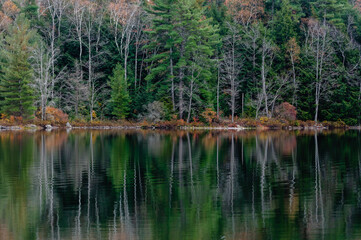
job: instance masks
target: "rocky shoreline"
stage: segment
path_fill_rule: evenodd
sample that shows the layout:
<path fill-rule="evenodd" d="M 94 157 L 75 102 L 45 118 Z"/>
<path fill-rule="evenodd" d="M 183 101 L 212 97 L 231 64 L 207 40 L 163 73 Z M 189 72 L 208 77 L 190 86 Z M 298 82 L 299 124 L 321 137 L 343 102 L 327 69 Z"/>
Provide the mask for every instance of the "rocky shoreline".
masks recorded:
<path fill-rule="evenodd" d="M 168 127 L 153 125 L 144 126 L 140 125 L 98 125 L 94 126 L 90 125 L 80 126 L 72 126 L 69 122 L 64 126 L 60 126 L 47 124 L 46 126 L 32 124 L 22 125 L 14 125 L 8 126 L 0 125 L 0 131 L 18 131 L 23 130 L 36 131 L 43 130 L 48 131 L 64 129 L 69 130 L 73 129 L 94 130 L 99 130 L 132 129 L 150 129 L 157 130 L 155 129 L 178 130 L 233 130 L 237 131 L 246 130 L 310 130 L 327 130 L 332 128 L 325 126 L 320 125 L 310 126 L 284 126 L 280 127 L 264 126 L 243 126 L 237 125 L 236 127 L 226 126 L 196 126 L 188 125 L 182 126 Z M 341 128 L 346 129 L 361 130 L 361 126 L 346 126 Z"/>

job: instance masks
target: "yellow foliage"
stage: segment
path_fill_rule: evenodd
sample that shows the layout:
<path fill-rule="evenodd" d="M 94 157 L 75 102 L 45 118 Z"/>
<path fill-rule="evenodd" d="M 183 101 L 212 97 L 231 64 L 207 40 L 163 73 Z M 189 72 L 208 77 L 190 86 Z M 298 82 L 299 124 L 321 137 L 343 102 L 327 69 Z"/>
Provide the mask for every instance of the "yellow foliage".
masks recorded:
<path fill-rule="evenodd" d="M 261 117 L 260 120 L 261 123 L 263 124 L 269 121 L 269 118 L 267 117 Z"/>

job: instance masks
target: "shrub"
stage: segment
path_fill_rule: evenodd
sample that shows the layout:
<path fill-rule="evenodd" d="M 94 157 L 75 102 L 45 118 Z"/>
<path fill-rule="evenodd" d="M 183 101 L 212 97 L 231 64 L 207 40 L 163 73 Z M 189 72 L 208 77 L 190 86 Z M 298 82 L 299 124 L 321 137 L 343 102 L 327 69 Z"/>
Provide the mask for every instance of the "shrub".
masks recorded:
<path fill-rule="evenodd" d="M 61 110 L 57 108 L 51 107 L 46 107 L 45 112 L 45 120 L 48 121 L 55 123 L 64 123 L 68 122 L 68 115 Z M 36 113 L 36 114 L 38 118 L 41 118 L 41 110 Z"/>
<path fill-rule="evenodd" d="M 206 108 L 206 110 L 205 111 L 201 113 L 201 117 L 203 118 L 204 122 L 208 123 L 210 126 L 212 123 L 213 122 L 217 122 L 218 119 L 217 114 L 217 113 L 210 108 Z"/>
<path fill-rule="evenodd" d="M 296 108 L 296 107 L 287 102 L 283 102 L 275 108 L 275 117 L 281 119 L 286 119 L 284 120 L 292 121 L 296 120 L 297 113 Z"/>
<path fill-rule="evenodd" d="M 150 122 L 158 122 L 164 119 L 166 114 L 165 107 L 163 103 L 158 101 L 154 101 L 154 102 L 148 104 L 146 108 L 147 108 L 147 111 L 145 115 L 140 117 Z"/>
<path fill-rule="evenodd" d="M 269 120 L 269 118 L 267 117 L 260 117 L 260 120 L 261 124 L 266 124 Z"/>
<path fill-rule="evenodd" d="M 93 110 L 92 113 L 92 118 L 95 119 L 97 118 L 96 112 Z"/>

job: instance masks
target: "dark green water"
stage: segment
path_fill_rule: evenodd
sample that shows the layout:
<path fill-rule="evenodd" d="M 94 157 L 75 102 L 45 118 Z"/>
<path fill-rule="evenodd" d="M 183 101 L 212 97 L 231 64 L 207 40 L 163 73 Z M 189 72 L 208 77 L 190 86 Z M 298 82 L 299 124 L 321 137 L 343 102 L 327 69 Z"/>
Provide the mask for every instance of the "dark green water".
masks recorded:
<path fill-rule="evenodd" d="M 361 136 L 358 131 L 336 132 L 290 132 L 286 131 L 262 132 L 178 132 L 132 131 L 61 131 L 52 133 L 0 132 L 0 239 L 198 239 L 361 239 Z"/>

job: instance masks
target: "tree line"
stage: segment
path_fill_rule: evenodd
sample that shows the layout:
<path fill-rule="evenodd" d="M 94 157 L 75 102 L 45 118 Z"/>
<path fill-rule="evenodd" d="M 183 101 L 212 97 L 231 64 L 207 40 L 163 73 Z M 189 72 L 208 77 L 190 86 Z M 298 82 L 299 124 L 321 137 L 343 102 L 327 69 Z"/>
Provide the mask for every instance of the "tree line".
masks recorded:
<path fill-rule="evenodd" d="M 41 119 L 46 119 L 46 107 L 51 106 L 62 110 L 74 119 L 105 119 L 168 120 L 178 118 L 189 122 L 198 120 L 204 111 L 214 111 L 217 116 L 236 121 L 239 117 L 258 118 L 262 116 L 275 117 L 275 108 L 286 101 L 296 107 L 298 119 L 319 121 L 328 120 L 342 120 L 351 125 L 359 124 L 361 109 L 361 31 L 361 2 L 353 0 L 225 0 L 155 0 L 151 1 L 129 0 L 12 0 L 2 0 L 0 11 L 0 109 L 1 117 L 14 116 L 27 119 L 35 116 Z"/>

